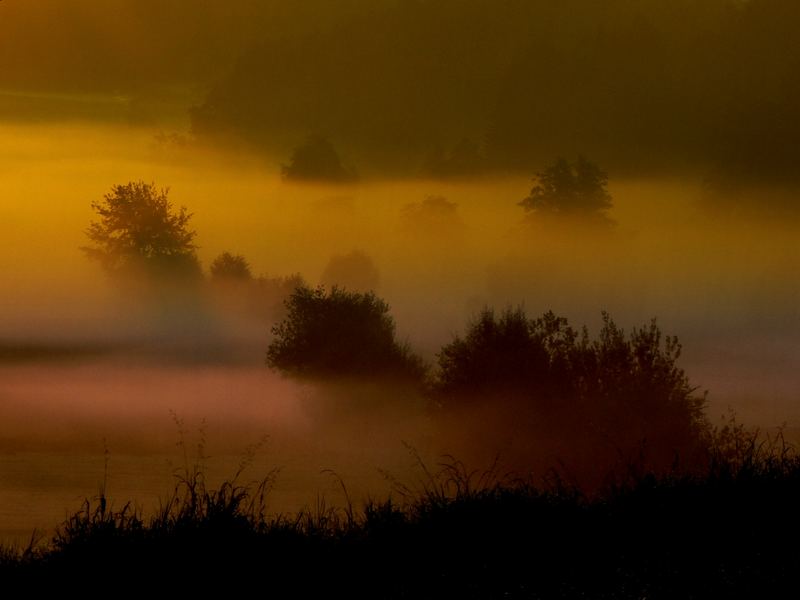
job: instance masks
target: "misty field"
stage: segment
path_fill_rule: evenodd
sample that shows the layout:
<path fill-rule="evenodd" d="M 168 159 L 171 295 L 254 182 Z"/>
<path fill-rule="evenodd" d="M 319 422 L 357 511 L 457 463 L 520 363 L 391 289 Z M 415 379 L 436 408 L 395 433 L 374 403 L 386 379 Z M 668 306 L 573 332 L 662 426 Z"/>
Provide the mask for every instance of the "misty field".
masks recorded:
<path fill-rule="evenodd" d="M 792 0 L 524 0 L 305 0 L 297 1 L 7 0 L 0 3 L 0 580 L 65 590 L 81 583 L 107 595 L 127 585 L 151 592 L 156 582 L 183 596 L 220 586 L 290 597 L 333 595 L 357 598 L 700 598 L 774 596 L 792 580 L 800 562 L 796 548 L 800 430 L 800 180 L 795 162 L 800 140 L 800 4 Z"/>
<path fill-rule="evenodd" d="M 196 437 L 204 426 L 211 469 L 219 479 L 228 475 L 248 446 L 267 436 L 256 474 L 282 466 L 273 497 L 277 510 L 293 509 L 313 501 L 320 488 L 338 494 L 321 469 L 335 469 L 360 494 L 387 492 L 388 485 L 378 469 L 406 475 L 409 467 L 404 441 L 432 458 L 451 450 L 433 438 L 419 399 L 409 401 L 401 419 L 384 414 L 385 391 L 359 390 L 371 407 L 361 415 L 335 392 L 281 379 L 263 366 L 274 315 L 236 311 L 215 297 L 185 307 L 125 298 L 81 252 L 93 202 L 112 184 L 143 177 L 169 188 L 173 203 L 189 208 L 203 264 L 226 249 L 246 256 L 254 273 L 275 277 L 298 273 L 312 284 L 320 281 L 331 258 L 357 250 L 369 256 L 378 271 L 377 293 L 388 301 L 400 336 L 428 361 L 484 306 L 524 306 L 531 315 L 551 309 L 597 331 L 601 310 L 608 310 L 623 327 L 639 326 L 655 315 L 666 332 L 678 334 L 685 347 L 681 363 L 695 384 L 710 391 L 708 412 L 712 422 L 732 408 L 743 422 L 769 430 L 783 424 L 790 439 L 796 423 L 797 357 L 790 351 L 800 338 L 797 328 L 797 224 L 749 215 L 718 214 L 705 205 L 704 188 L 698 182 L 611 180 L 616 226 L 609 232 L 540 230 L 527 224 L 518 203 L 529 190 L 530 178 L 514 177 L 456 181 L 374 179 L 355 185 L 295 185 L 282 182 L 274 162 L 194 148 L 163 148 L 151 130 L 73 124 L 68 126 L 3 125 L 8 152 L 2 157 L 3 236 L 2 270 L 11 287 L 2 299 L 2 365 L 3 535 L 16 540 L 27 538 L 32 527 L 51 528 L 82 498 L 96 493 L 103 478 L 105 448 L 109 451 L 108 494 L 152 508 L 171 489 L 173 468 L 181 463 L 175 417 L 184 421 L 184 435 Z M 452 209 L 444 215 L 423 212 L 425 198 L 445 197 Z M 480 456 L 488 462 L 502 449 L 489 447 Z"/>

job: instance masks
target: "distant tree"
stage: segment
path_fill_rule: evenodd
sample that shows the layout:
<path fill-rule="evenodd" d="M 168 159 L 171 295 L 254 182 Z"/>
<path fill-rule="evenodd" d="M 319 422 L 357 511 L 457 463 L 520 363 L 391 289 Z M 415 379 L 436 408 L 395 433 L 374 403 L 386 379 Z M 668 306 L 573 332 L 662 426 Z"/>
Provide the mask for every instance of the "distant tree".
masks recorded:
<path fill-rule="evenodd" d="M 296 289 L 308 286 L 299 272 L 288 276 L 271 277 L 263 275 L 252 280 L 249 312 L 254 315 L 262 317 L 269 323 L 275 323 L 285 318 L 287 313 L 286 301 Z"/>
<path fill-rule="evenodd" d="M 282 165 L 282 174 L 285 180 L 308 181 L 318 181 L 342 183 L 355 181 L 358 177 L 353 169 L 344 167 L 339 155 L 329 140 L 319 135 L 312 135 L 307 138 L 305 142 L 296 148 L 292 153 L 289 165 Z"/>
<path fill-rule="evenodd" d="M 212 280 L 221 282 L 240 281 L 248 281 L 252 279 L 252 275 L 249 264 L 245 258 L 241 255 L 234 255 L 228 252 L 223 252 L 212 263 L 210 269 Z"/>
<path fill-rule="evenodd" d="M 396 341 L 394 320 L 390 317 L 388 304 L 371 293 L 349 292 L 335 286 L 328 291 L 323 288 L 297 287 L 286 301 L 287 317 L 272 329 L 274 337 L 267 350 L 267 364 L 272 368 L 290 376 L 308 379 L 327 379 L 343 377 L 367 377 L 383 376 L 412 380 L 420 380 L 424 372 L 422 361 L 405 346 Z"/>
<path fill-rule="evenodd" d="M 193 242 L 196 232 L 188 226 L 191 215 L 184 206 L 175 211 L 168 199 L 168 189 L 157 190 L 154 185 L 140 181 L 113 186 L 111 192 L 105 195 L 103 201 L 93 201 L 91 206 L 100 219 L 91 223 L 85 234 L 93 245 L 81 248 L 88 257 L 99 262 L 109 274 L 135 273 L 171 277 L 200 277 L 201 273 Z"/>
<path fill-rule="evenodd" d="M 596 165 L 581 156 L 575 163 L 571 163 L 564 158 L 560 158 L 535 176 L 535 184 L 528 196 L 519 203 L 526 211 L 539 215 L 580 217 L 598 219 L 609 222 L 606 212 L 612 205 L 612 198 L 607 189 L 608 175 Z"/>
<path fill-rule="evenodd" d="M 347 254 L 333 256 L 325 267 L 321 276 L 321 283 L 327 287 L 337 286 L 359 291 L 375 291 L 380 281 L 380 274 L 372 259 L 364 251 L 355 250 Z"/>
<path fill-rule="evenodd" d="M 247 317 L 250 322 L 254 319 L 262 323 L 271 325 L 286 317 L 285 301 L 295 289 L 306 285 L 301 275 L 297 273 L 287 276 L 275 276 L 261 275 L 253 278 L 248 264 L 241 256 L 224 253 L 211 264 L 211 281 L 213 285 L 210 291 L 214 300 L 222 310 L 229 314 Z"/>

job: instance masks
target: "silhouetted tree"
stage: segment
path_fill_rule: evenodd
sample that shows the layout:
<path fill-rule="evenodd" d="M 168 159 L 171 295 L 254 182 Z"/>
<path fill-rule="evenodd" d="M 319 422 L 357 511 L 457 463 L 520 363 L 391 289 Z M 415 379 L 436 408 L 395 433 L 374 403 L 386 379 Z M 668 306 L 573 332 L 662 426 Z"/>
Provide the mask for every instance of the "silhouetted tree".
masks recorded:
<path fill-rule="evenodd" d="M 99 261 L 105 270 L 112 274 L 144 272 L 143 274 L 170 277 L 201 277 L 201 271 L 193 240 L 196 233 L 187 226 L 192 215 L 183 207 L 175 211 L 168 199 L 168 189 L 157 190 L 154 185 L 139 181 L 113 187 L 101 202 L 95 201 L 90 204 L 100 219 L 91 223 L 86 233 L 93 245 L 81 248 L 89 258 Z"/>
<path fill-rule="evenodd" d="M 299 286 L 286 301 L 287 317 L 272 329 L 274 337 L 267 350 L 267 363 L 270 367 L 290 376 L 314 379 L 327 379 L 341 377 L 367 377 L 384 376 L 415 380 L 421 379 L 424 371 L 423 363 L 407 346 L 399 344 L 395 337 L 395 325 L 386 303 L 372 293 L 355 293 L 334 286 L 327 292 L 322 286 L 315 289 Z"/>
<path fill-rule="evenodd" d="M 528 395 L 531 391 L 543 392 L 558 385 L 562 386 L 569 383 L 569 377 L 561 377 L 561 368 L 569 362 L 567 354 L 575 348 L 576 332 L 569 327 L 565 319 L 556 317 L 551 313 L 536 321 L 529 320 L 522 309 L 504 311 L 498 319 L 492 310 L 485 308 L 470 325 L 465 338 L 457 337 L 443 348 L 438 355 L 439 370 L 436 386 L 437 393 L 445 404 L 464 401 L 468 398 L 482 398 L 487 394 L 515 392 L 520 391 Z"/>
<path fill-rule="evenodd" d="M 241 255 L 234 255 L 228 252 L 224 252 L 212 262 L 210 269 L 212 280 L 219 281 L 248 281 L 252 279 L 252 275 L 249 264 L 245 258 Z"/>
<path fill-rule="evenodd" d="M 628 337 L 604 312 L 603 326 L 596 340 L 591 340 L 585 327 L 580 335 L 566 320 L 549 312 L 537 319 L 528 319 L 522 309 L 504 311 L 498 318 L 492 310 L 485 309 L 469 326 L 465 337 L 457 337 L 437 354 L 439 370 L 433 386 L 435 399 L 444 411 L 481 403 L 496 403 L 498 411 L 510 408 L 516 423 L 531 422 L 561 432 L 562 437 L 582 440 L 593 439 L 599 444 L 629 453 L 636 451 L 640 444 L 648 444 L 651 459 L 660 461 L 660 466 L 667 466 L 678 452 L 683 458 L 696 455 L 708 440 L 709 427 L 704 413 L 705 397 L 696 395 L 685 373 L 676 364 L 681 348 L 676 338 L 662 335 L 654 320 L 645 328 L 635 329 Z"/>
<path fill-rule="evenodd" d="M 612 207 L 611 196 L 607 190 L 608 175 L 597 166 L 580 156 L 574 164 L 562 158 L 536 174 L 535 184 L 528 196 L 519 203 L 526 211 L 541 215 L 550 215 L 592 218 L 608 221 L 606 211 Z"/>
<path fill-rule="evenodd" d="M 357 180 L 357 175 L 353 169 L 344 167 L 338 154 L 329 140 L 319 135 L 312 135 L 307 138 L 305 142 L 293 151 L 289 165 L 282 165 L 282 172 L 284 179 L 303 181 L 351 182 Z"/>

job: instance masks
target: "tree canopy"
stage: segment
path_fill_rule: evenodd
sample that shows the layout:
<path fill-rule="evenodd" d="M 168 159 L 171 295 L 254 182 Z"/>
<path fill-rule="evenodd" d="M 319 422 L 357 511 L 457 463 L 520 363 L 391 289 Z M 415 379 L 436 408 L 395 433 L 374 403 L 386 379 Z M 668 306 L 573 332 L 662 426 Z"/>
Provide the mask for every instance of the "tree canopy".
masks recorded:
<path fill-rule="evenodd" d="M 389 313 L 389 305 L 372 293 L 350 292 L 334 286 L 328 291 L 323 287 L 312 289 L 301 285 L 286 299 L 287 317 L 272 329 L 274 337 L 267 350 L 267 363 L 270 367 L 290 376 L 311 379 L 326 379 L 342 377 L 363 377 L 386 376 L 407 379 L 420 379 L 424 370 L 421 360 L 396 340 L 394 320 Z"/>
<path fill-rule="evenodd" d="M 355 181 L 357 177 L 355 170 L 344 166 L 337 151 L 329 140 L 319 135 L 311 135 L 300 145 L 295 148 L 291 156 L 289 165 L 282 165 L 282 174 L 285 180 L 306 181 L 322 181 L 334 183 L 343 183 Z"/>
<path fill-rule="evenodd" d="M 225 282 L 240 281 L 248 281 L 252 279 L 252 273 L 248 262 L 243 255 L 234 255 L 229 252 L 222 252 L 212 263 L 210 269 L 212 280 Z"/>
<path fill-rule="evenodd" d="M 685 457 L 703 448 L 709 427 L 704 414 L 705 397 L 697 394 L 684 371 L 675 364 L 682 349 L 676 337 L 663 336 L 655 321 L 626 335 L 607 314 L 603 313 L 603 325 L 596 339 L 591 339 L 586 328 L 580 333 L 571 327 L 566 319 L 549 312 L 536 319 L 529 319 L 522 309 L 508 310 L 497 316 L 493 310 L 485 309 L 469 326 L 464 337 L 456 336 L 438 355 L 438 371 L 434 385 L 434 397 L 445 412 L 480 403 L 494 404 L 498 414 L 510 406 L 516 422 L 539 423 L 531 429 L 541 431 L 541 422 L 571 438 L 596 439 L 597 443 L 630 452 L 645 441 L 667 466 L 676 452 Z"/>
<path fill-rule="evenodd" d="M 168 199 L 168 188 L 157 189 L 154 184 L 139 181 L 114 186 L 102 201 L 92 201 L 91 206 L 100 219 L 91 223 L 85 234 L 93 245 L 82 248 L 89 258 L 99 261 L 105 270 L 111 274 L 130 273 L 142 271 L 148 274 L 190 276 L 200 276 L 200 266 L 195 252 L 196 246 L 193 242 L 196 232 L 188 227 L 191 215 L 184 206 L 175 210 Z"/>
<path fill-rule="evenodd" d="M 605 212 L 612 207 L 612 198 L 607 189 L 608 175 L 595 164 L 580 156 L 574 164 L 563 158 L 559 158 L 555 162 L 536 174 L 533 187 L 528 196 L 519 203 L 526 211 L 541 215 L 583 217 L 589 217 L 609 220 Z"/>

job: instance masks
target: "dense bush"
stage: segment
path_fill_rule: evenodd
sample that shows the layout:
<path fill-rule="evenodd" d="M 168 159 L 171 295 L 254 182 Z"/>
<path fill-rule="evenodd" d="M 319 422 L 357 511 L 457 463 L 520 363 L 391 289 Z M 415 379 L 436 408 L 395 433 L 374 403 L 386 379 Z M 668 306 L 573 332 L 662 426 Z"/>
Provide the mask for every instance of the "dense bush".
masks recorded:
<path fill-rule="evenodd" d="M 287 317 L 271 330 L 275 336 L 267 351 L 267 365 L 288 375 L 302 378 L 325 379 L 344 377 L 362 377 L 389 376 L 407 379 L 420 379 L 425 371 L 421 360 L 396 340 L 394 322 L 389 312 L 389 305 L 371 292 L 364 293 L 350 292 L 334 286 L 328 292 L 322 287 L 312 289 L 304 286 L 296 288 L 286 301 Z"/>
<path fill-rule="evenodd" d="M 676 337 L 663 337 L 655 321 L 627 335 L 604 312 L 602 329 L 596 339 L 591 339 L 585 327 L 580 334 L 566 321 L 550 312 L 537 319 L 528 319 L 523 310 L 506 310 L 499 317 L 487 308 L 470 325 L 465 337 L 457 337 L 438 354 L 438 369 L 433 392 L 437 404 L 445 412 L 476 405 L 491 406 L 498 415 L 511 413 L 516 426 L 528 423 L 530 436 L 545 429 L 563 434 L 561 438 L 585 441 L 594 440 L 627 455 L 646 445 L 651 460 L 666 465 L 677 456 L 687 461 L 708 445 L 709 426 L 704 414 L 705 395 L 698 395 L 685 373 L 676 363 L 681 348 Z M 494 423 L 501 431 L 504 424 Z"/>

